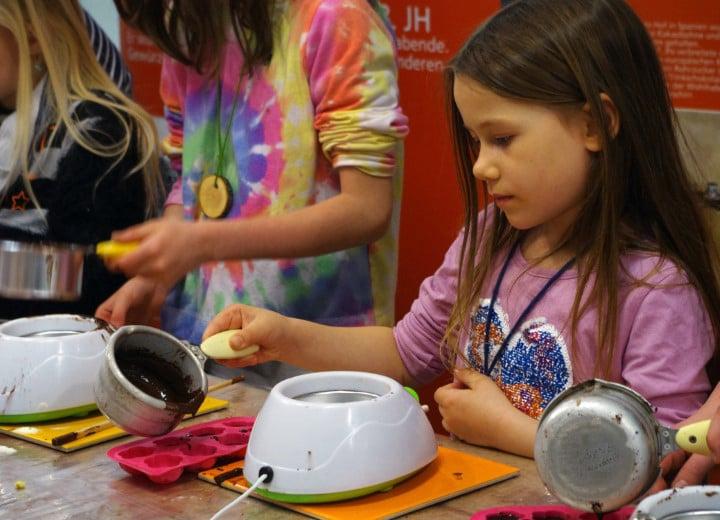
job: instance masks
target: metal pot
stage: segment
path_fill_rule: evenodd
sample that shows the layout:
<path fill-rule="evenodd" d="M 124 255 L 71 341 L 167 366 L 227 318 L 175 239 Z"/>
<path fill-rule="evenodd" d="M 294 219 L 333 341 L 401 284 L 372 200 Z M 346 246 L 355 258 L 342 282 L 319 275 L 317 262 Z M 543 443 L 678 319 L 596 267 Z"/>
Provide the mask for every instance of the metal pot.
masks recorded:
<path fill-rule="evenodd" d="M 687 451 L 709 454 L 706 437 L 709 421 L 692 424 L 676 430 L 659 425 L 655 419 L 651 405 L 639 394 L 620 384 L 594 379 L 572 387 L 558 395 L 545 409 L 540 419 L 536 436 L 534 454 L 539 474 L 549 491 L 563 502 L 573 507 L 598 514 L 615 510 L 635 500 L 648 490 L 660 474 L 659 463 L 663 456 L 681 447 Z"/>
<path fill-rule="evenodd" d="M 176 427 L 185 414 L 195 414 L 208 392 L 208 382 L 202 366 L 206 358 L 197 348 L 179 340 L 172 335 L 151 327 L 135 325 L 121 327 L 110 337 L 105 352 L 105 358 L 100 368 L 94 387 L 95 399 L 99 409 L 114 423 L 129 433 L 145 436 L 154 436 L 166 434 Z"/>
<path fill-rule="evenodd" d="M 0 240 L 0 296 L 10 298 L 44 300 L 60 300 L 65 301 L 76 300 L 81 296 L 84 260 L 86 254 L 96 254 L 106 257 L 120 256 L 136 248 L 138 243 L 119 243 L 108 241 L 93 245 L 46 243 L 34 243 Z"/>

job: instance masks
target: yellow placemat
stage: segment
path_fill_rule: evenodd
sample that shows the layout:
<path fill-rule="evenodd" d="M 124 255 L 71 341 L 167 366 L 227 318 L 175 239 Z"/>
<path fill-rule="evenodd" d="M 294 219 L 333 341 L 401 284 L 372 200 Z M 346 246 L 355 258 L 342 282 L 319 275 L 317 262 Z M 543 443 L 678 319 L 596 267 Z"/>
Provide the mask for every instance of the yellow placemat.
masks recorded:
<path fill-rule="evenodd" d="M 51 440 L 57 436 L 85 429 L 105 422 L 105 417 L 98 412 L 80 418 L 62 419 L 54 421 L 40 422 L 24 424 L 0 424 L 0 432 L 17 438 L 64 452 L 71 452 L 107 441 L 121 437 L 129 434 L 120 428 L 114 426 L 83 438 L 58 446 L 53 446 Z M 207 396 L 195 415 L 201 415 L 227 408 L 229 401 Z M 184 420 L 193 416 L 186 415 Z"/>
<path fill-rule="evenodd" d="M 294 504 L 274 501 L 253 493 L 254 497 L 321 520 L 354 520 L 368 518 L 390 519 L 486 486 L 511 478 L 519 474 L 518 468 L 495 462 L 473 455 L 444 447 L 439 447 L 438 457 L 422 471 L 397 485 L 387 492 L 380 492 L 347 501 L 321 504 Z M 236 476 L 241 470 L 245 461 L 239 461 L 198 473 L 198 478 L 238 492 L 243 492 L 251 486 L 242 475 Z"/>

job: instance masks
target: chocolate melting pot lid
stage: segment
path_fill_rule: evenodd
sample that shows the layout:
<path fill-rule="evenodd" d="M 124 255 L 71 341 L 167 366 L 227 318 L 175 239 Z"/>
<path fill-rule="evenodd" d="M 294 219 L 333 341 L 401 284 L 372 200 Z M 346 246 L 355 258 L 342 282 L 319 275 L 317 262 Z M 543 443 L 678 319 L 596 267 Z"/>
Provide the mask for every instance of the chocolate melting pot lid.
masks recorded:
<path fill-rule="evenodd" d="M 658 476 L 661 451 L 659 428 L 649 403 L 637 393 L 622 385 L 595 379 L 569 388 L 557 396 L 546 408 L 540 419 L 535 443 L 534 454 L 540 477 L 551 493 L 563 502 L 578 509 L 599 513 L 615 510 L 633 501 L 647 490 Z"/>

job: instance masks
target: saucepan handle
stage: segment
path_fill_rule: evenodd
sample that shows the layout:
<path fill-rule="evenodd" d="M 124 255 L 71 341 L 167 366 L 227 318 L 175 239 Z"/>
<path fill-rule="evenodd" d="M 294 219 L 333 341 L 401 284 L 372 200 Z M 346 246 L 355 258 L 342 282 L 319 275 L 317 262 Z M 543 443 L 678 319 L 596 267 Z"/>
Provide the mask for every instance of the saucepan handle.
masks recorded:
<path fill-rule="evenodd" d="M 675 438 L 677 445 L 684 450 L 691 453 L 695 453 L 705 455 L 710 455 L 711 453 L 707 443 L 707 435 L 711 420 L 704 420 L 681 427 L 677 432 Z"/>
<path fill-rule="evenodd" d="M 201 365 L 204 365 L 208 358 L 201 350 L 199 346 L 190 343 L 190 342 L 184 340 L 180 341 L 193 353 L 193 355 L 197 358 Z"/>

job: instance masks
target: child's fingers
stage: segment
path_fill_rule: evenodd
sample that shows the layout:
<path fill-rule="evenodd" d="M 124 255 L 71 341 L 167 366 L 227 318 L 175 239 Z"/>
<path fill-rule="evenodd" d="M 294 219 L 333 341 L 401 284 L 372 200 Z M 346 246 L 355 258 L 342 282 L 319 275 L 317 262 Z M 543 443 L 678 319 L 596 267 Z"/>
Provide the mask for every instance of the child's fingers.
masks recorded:
<path fill-rule="evenodd" d="M 715 463 L 720 463 L 720 408 L 715 413 L 715 414 L 710 424 L 707 435 L 707 444 L 711 451 Z"/>
<path fill-rule="evenodd" d="M 688 459 L 682 466 L 675 477 L 672 484 L 673 487 L 682 487 L 686 485 L 694 485 L 701 484 L 704 480 L 708 472 L 714 464 L 711 458 L 706 456 L 693 454 Z"/>
<path fill-rule="evenodd" d="M 219 360 L 215 360 L 219 363 L 230 368 L 243 368 L 256 365 L 259 363 L 258 356 L 256 355 L 251 355 L 241 358 L 237 359 Z"/>
<path fill-rule="evenodd" d="M 209 322 L 203 334 L 202 339 L 204 340 L 213 335 L 226 330 L 235 329 L 241 329 L 243 326 L 243 314 L 242 305 L 236 304 L 224 309 Z"/>
<path fill-rule="evenodd" d="M 454 377 L 454 381 L 457 387 L 461 387 L 472 388 L 477 384 L 479 384 L 484 376 L 478 372 L 472 369 L 455 369 L 453 373 Z"/>
<path fill-rule="evenodd" d="M 154 219 L 143 223 L 137 224 L 121 230 L 114 231 L 111 236 L 113 240 L 120 242 L 139 241 L 152 233 L 158 224 L 158 220 Z"/>
<path fill-rule="evenodd" d="M 95 312 L 95 316 L 109 323 L 115 327 L 119 327 L 125 324 L 128 310 L 130 305 L 126 298 L 123 298 L 121 294 L 116 293 L 99 305 Z"/>
<path fill-rule="evenodd" d="M 165 272 L 168 267 L 168 259 L 164 259 L 164 263 L 157 263 L 166 251 L 166 247 L 158 235 L 154 235 L 153 232 L 158 226 L 150 226 L 145 229 L 138 232 L 141 234 L 131 235 L 128 241 L 139 243 L 136 248 L 120 256 L 115 258 L 115 266 L 125 273 L 133 276 L 138 275 L 154 278 L 158 271 Z"/>

